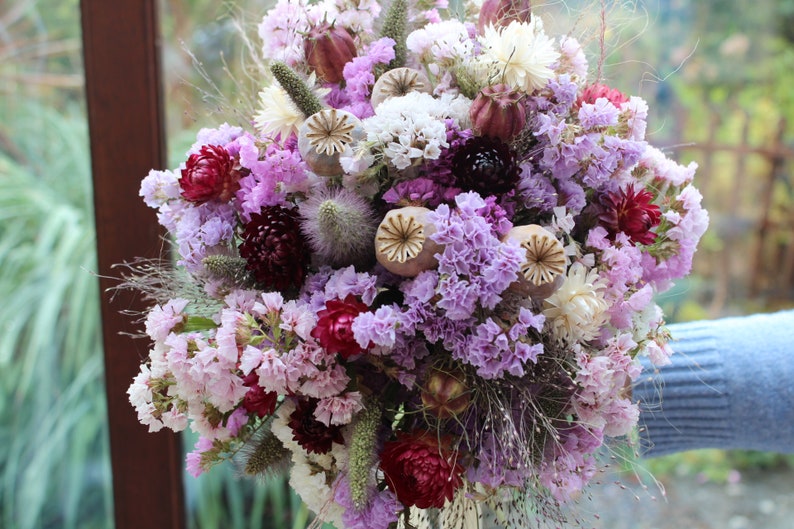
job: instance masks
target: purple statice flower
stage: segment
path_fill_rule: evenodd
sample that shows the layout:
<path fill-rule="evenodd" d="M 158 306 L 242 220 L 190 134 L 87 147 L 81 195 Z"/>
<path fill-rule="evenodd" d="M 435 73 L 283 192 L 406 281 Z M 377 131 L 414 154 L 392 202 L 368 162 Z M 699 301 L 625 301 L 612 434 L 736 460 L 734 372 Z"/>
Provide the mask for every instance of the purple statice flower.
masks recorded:
<path fill-rule="evenodd" d="M 225 147 L 243 134 L 243 128 L 236 126 L 232 126 L 226 123 L 224 123 L 217 128 L 203 128 L 198 132 L 196 140 L 186 154 L 187 157 L 193 154 L 198 154 L 203 146 L 208 145 L 220 145 Z M 234 146 L 230 146 L 227 149 L 231 155 L 235 155 Z"/>
<path fill-rule="evenodd" d="M 377 346 L 385 348 L 390 348 L 395 344 L 396 336 L 395 328 L 397 323 L 396 308 L 389 306 L 384 306 L 379 308 L 374 312 L 364 312 L 358 315 L 353 322 L 351 328 L 354 334 L 356 341 L 363 350 L 372 346 Z"/>
<path fill-rule="evenodd" d="M 443 185 L 433 179 L 422 177 L 406 181 L 401 181 L 387 191 L 383 196 L 383 200 L 388 203 L 399 206 L 408 205 L 419 205 L 430 208 L 434 208 L 443 203 L 449 203 L 453 201 L 455 196 L 460 193 L 460 189 Z"/>
<path fill-rule="evenodd" d="M 522 169 L 519 181 L 517 185 L 518 194 L 517 198 L 522 208 L 534 210 L 541 214 L 551 212 L 558 202 L 558 194 L 552 183 L 543 174 L 533 173 L 531 164 L 522 164 Z"/>
<path fill-rule="evenodd" d="M 537 102 L 539 109 L 551 114 L 562 116 L 568 115 L 577 99 L 578 85 L 572 81 L 571 76 L 567 74 L 563 74 L 554 79 L 551 79 L 547 85 L 547 89 L 551 91 L 551 96 L 547 98 L 539 97 Z"/>
<path fill-rule="evenodd" d="M 262 160 L 259 159 L 259 150 L 254 141 L 249 135 L 238 140 L 240 147 L 240 164 L 251 173 L 240 180 L 240 188 L 236 194 L 243 222 L 249 222 L 253 213 L 259 213 L 263 207 L 286 204 L 287 193 L 306 193 L 309 187 L 308 168 L 296 150 L 280 147 L 276 144 L 271 144 L 267 149 Z"/>
<path fill-rule="evenodd" d="M 528 362 L 536 363 L 538 355 L 543 352 L 543 344 L 529 344 L 521 340 L 526 334 L 528 326 L 520 323 L 515 325 L 510 329 L 506 329 L 489 317 L 482 323 L 475 325 L 463 340 L 457 343 L 455 348 L 451 351 L 453 357 L 477 368 L 477 374 L 484 379 L 493 379 L 502 378 L 507 374 L 520 377 L 526 373 L 524 367 Z"/>
<path fill-rule="evenodd" d="M 179 184 L 179 177 L 177 173 L 169 170 L 163 171 L 151 170 L 147 176 L 142 180 L 140 189 L 139 196 L 143 197 L 144 203 L 151 208 L 160 208 L 172 200 L 179 200 L 181 196 L 181 188 Z"/>
<path fill-rule="evenodd" d="M 378 293 L 378 277 L 365 272 L 357 272 L 353 266 L 349 266 L 332 272 L 324 288 L 326 300 L 335 299 L 344 299 L 351 294 L 358 297 L 367 305 L 371 305 Z"/>
<path fill-rule="evenodd" d="M 386 529 L 398 519 L 397 515 L 404 507 L 397 499 L 396 495 L 389 489 L 379 490 L 372 485 L 369 495 L 369 502 L 359 509 L 354 505 L 350 490 L 350 485 L 347 477 L 342 475 L 332 487 L 334 491 L 334 501 L 345 509 L 342 518 L 346 529 Z"/>
<path fill-rule="evenodd" d="M 494 489 L 505 486 L 524 488 L 526 482 L 533 474 L 532 465 L 516 459 L 512 453 L 504 452 L 504 439 L 499 439 L 492 433 L 485 433 L 479 446 L 476 458 L 477 464 L 468 467 L 467 472 L 468 481 L 482 484 Z"/>
<path fill-rule="evenodd" d="M 603 97 L 597 99 L 594 104 L 588 103 L 582 103 L 578 113 L 578 118 L 581 126 L 586 130 L 603 128 L 617 125 L 618 121 L 619 110 L 607 98 Z"/>
<path fill-rule="evenodd" d="M 492 195 L 485 198 L 485 205 L 477 212 L 489 223 L 496 234 L 500 238 L 504 237 L 513 226 L 511 220 L 512 214 L 506 208 L 497 203 L 497 198 Z"/>
<path fill-rule="evenodd" d="M 559 440 L 552 443 L 547 443 L 543 460 L 540 466 L 540 481 L 551 493 L 554 498 L 561 502 L 566 502 L 572 498 L 584 488 L 596 472 L 596 461 L 593 454 L 603 442 L 603 433 L 599 430 L 589 428 L 576 424 L 565 428 L 558 429 Z"/>
<path fill-rule="evenodd" d="M 361 104 L 369 105 L 368 115 L 361 115 L 354 113 L 361 119 L 373 114 L 369 101 L 370 91 L 375 82 L 374 67 L 380 64 L 387 64 L 394 59 L 395 54 L 394 49 L 395 41 L 387 36 L 373 42 L 360 54 L 344 66 L 343 75 L 346 83 L 345 92 L 350 102 L 349 107 L 358 109 L 360 114 L 362 110 Z"/>
<path fill-rule="evenodd" d="M 440 298 L 436 303 L 437 307 L 443 309 L 448 319 L 461 320 L 469 318 L 478 306 L 488 309 L 494 308 L 501 300 L 501 294 L 516 278 L 523 259 L 523 252 L 518 245 L 501 243 L 490 223 L 482 214 L 488 212 L 487 204 L 477 193 L 462 193 L 456 197 L 456 207 L 453 211 L 446 205 L 441 205 L 427 217 L 435 226 L 436 230 L 432 237 L 434 241 L 444 246 L 443 251 L 437 255 L 439 279 L 437 293 Z"/>
<path fill-rule="evenodd" d="M 574 216 L 579 214 L 587 205 L 586 193 L 582 186 L 571 179 L 567 178 L 565 179 L 557 179 L 555 183 L 559 197 L 559 204 L 564 205 L 569 212 Z"/>
<path fill-rule="evenodd" d="M 170 231 L 174 235 L 180 258 L 176 264 L 185 267 L 191 273 L 202 275 L 204 271 L 202 259 L 208 255 L 226 251 L 233 240 L 236 223 L 236 215 L 233 205 L 227 203 L 207 202 L 196 206 L 188 205 L 182 209 L 179 216 L 174 220 L 175 224 Z"/>

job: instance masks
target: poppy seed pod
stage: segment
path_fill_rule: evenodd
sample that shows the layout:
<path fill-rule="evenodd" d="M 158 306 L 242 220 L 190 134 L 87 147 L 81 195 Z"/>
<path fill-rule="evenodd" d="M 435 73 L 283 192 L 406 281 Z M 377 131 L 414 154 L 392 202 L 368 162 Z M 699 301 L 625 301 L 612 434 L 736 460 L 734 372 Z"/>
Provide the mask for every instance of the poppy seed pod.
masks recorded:
<path fill-rule="evenodd" d="M 531 0 L 485 0 L 482 5 L 477 23 L 477 27 L 478 33 L 483 34 L 484 28 L 490 25 L 496 27 L 507 26 L 511 21 L 525 22 L 529 22 L 531 18 Z"/>
<path fill-rule="evenodd" d="M 307 62 L 320 79 L 333 83 L 340 83 L 343 79 L 343 67 L 356 56 L 357 52 L 354 40 L 347 30 L 327 24 L 322 24 L 311 29 L 304 43 L 304 53 Z"/>
<path fill-rule="evenodd" d="M 526 123 L 526 111 L 522 100 L 523 95 L 504 84 L 499 84 L 484 88 L 478 94 L 471 106 L 469 113 L 473 129 L 478 135 L 498 138 L 506 142 L 519 133 L 524 127 Z"/>

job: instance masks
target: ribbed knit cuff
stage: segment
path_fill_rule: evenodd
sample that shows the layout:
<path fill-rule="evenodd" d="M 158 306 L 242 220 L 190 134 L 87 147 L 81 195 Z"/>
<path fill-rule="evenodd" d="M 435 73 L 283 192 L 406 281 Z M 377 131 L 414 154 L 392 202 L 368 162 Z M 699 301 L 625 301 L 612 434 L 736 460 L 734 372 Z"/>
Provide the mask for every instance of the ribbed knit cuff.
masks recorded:
<path fill-rule="evenodd" d="M 707 322 L 672 327 L 674 341 L 670 344 L 674 351 L 671 365 L 655 368 L 644 359 L 644 371 L 641 379 L 634 387 L 634 397 L 640 401 L 641 414 L 639 427 L 643 456 L 652 457 L 687 450 L 710 447 L 722 447 L 730 444 L 732 433 L 729 402 L 722 355 L 717 349 L 717 341 L 713 334 L 715 327 Z"/>
<path fill-rule="evenodd" d="M 656 370 L 649 366 L 634 388 L 634 394 L 641 403 L 640 427 L 645 456 L 656 456 L 684 450 L 705 448 L 742 449 L 794 453 L 794 311 L 674 325 L 669 326 L 674 340 L 670 344 L 673 349 L 672 364 Z"/>

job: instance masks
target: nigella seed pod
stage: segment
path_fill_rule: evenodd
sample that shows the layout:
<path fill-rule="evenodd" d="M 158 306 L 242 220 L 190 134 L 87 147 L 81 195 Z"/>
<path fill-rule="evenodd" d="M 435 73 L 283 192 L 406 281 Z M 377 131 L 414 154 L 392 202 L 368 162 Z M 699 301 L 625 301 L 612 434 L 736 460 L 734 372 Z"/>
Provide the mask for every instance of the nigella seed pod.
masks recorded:
<path fill-rule="evenodd" d="M 363 138 L 364 134 L 360 119 L 348 112 L 332 108 L 322 110 L 308 117 L 300 127 L 298 133 L 298 148 L 302 158 L 316 175 L 325 176 L 336 176 L 341 175 L 343 171 L 339 161 L 340 155 L 346 146 Z"/>
<path fill-rule="evenodd" d="M 563 245 L 551 232 L 536 224 L 514 227 L 504 236 L 503 241 L 516 241 L 525 251 L 525 259 L 521 266 L 521 274 L 518 281 L 510 287 L 536 300 L 545 299 L 561 286 L 566 268 L 566 258 Z"/>
<path fill-rule="evenodd" d="M 531 18 L 531 0 L 485 0 L 482 5 L 477 23 L 477 27 L 478 33 L 483 34 L 484 28 L 490 25 L 497 27 L 501 27 L 509 25 L 511 21 L 525 22 L 529 22 Z"/>
<path fill-rule="evenodd" d="M 340 83 L 343 79 L 343 67 L 357 55 L 355 43 L 349 32 L 343 28 L 327 24 L 322 24 L 311 29 L 304 43 L 304 53 L 307 63 L 316 73 L 319 78 L 332 83 Z"/>
<path fill-rule="evenodd" d="M 480 91 L 471 106 L 469 112 L 473 130 L 479 135 L 498 138 L 506 142 L 522 131 L 526 123 L 526 111 L 522 99 L 523 95 L 504 84 L 498 84 L 484 88 Z"/>
<path fill-rule="evenodd" d="M 405 277 L 414 277 L 423 271 L 434 268 L 437 264 L 435 256 L 442 247 L 429 237 L 435 232 L 435 226 L 427 220 L 427 215 L 431 210 L 423 207 L 405 207 L 392 210 L 388 212 L 378 228 L 375 238 L 375 251 L 378 262 L 389 271 L 397 275 Z"/>
<path fill-rule="evenodd" d="M 433 369 L 428 376 L 421 392 L 421 397 L 425 410 L 442 419 L 453 417 L 463 413 L 469 406 L 471 399 L 469 389 L 465 382 L 465 375 L 457 369 L 448 372 L 437 369 Z"/>
<path fill-rule="evenodd" d="M 377 108 L 378 105 L 390 97 L 399 97 L 415 91 L 431 94 L 432 88 L 428 77 L 421 71 L 405 67 L 400 67 L 386 72 L 379 77 L 372 89 L 371 102 L 373 108 Z"/>

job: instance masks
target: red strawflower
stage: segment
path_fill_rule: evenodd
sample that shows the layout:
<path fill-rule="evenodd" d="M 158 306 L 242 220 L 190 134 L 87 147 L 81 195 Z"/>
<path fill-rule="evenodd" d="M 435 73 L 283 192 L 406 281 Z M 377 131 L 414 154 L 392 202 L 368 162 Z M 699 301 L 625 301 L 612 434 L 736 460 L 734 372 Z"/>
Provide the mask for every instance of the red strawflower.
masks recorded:
<path fill-rule="evenodd" d="M 435 433 L 424 431 L 415 431 L 410 434 L 400 433 L 395 441 L 386 442 L 380 457 L 380 467 L 383 471 L 388 485 L 402 504 L 408 507 L 415 506 L 423 509 L 433 507 L 440 508 L 444 506 L 445 502 L 452 499 L 455 491 L 462 483 L 461 475 L 464 469 L 455 461 L 456 453 L 439 445 L 439 439 Z"/>
<path fill-rule="evenodd" d="M 308 250 L 300 228 L 297 211 L 277 206 L 263 207 L 260 213 L 252 213 L 250 222 L 245 225 L 239 250 L 240 254 L 247 262 L 246 268 L 253 273 L 255 279 L 265 287 L 283 291 L 291 286 L 300 287 L 305 277 L 305 266 L 308 259 Z"/>
<path fill-rule="evenodd" d="M 619 232 L 626 234 L 632 242 L 647 245 L 652 244 L 656 238 L 656 234 L 650 230 L 659 224 L 661 217 L 661 212 L 658 206 L 651 203 L 654 197 L 651 193 L 644 189 L 637 192 L 632 184 L 625 189 L 620 189 L 617 193 L 609 192 L 602 196 L 600 201 L 602 210 L 599 219 L 612 238 Z"/>
<path fill-rule="evenodd" d="M 629 101 L 629 97 L 616 89 L 600 83 L 595 83 L 585 87 L 582 93 L 578 98 L 575 107 L 579 108 L 583 103 L 594 104 L 598 98 L 607 98 L 615 107 L 619 108 L 625 102 Z"/>
<path fill-rule="evenodd" d="M 258 384 L 259 376 L 254 372 L 252 372 L 243 379 L 243 385 L 250 388 L 243 398 L 243 406 L 248 413 L 256 413 L 260 418 L 274 414 L 278 396 L 277 392 L 267 392 Z"/>
<path fill-rule="evenodd" d="M 299 400 L 296 409 L 291 413 L 288 425 L 293 433 L 293 439 L 308 452 L 323 454 L 327 453 L 331 450 L 333 442 L 344 445 L 344 439 L 341 432 L 341 426 L 333 425 L 328 427 L 313 416 L 318 402 L 316 399 Z"/>
<path fill-rule="evenodd" d="M 316 327 L 312 330 L 311 334 L 328 353 L 338 353 L 346 359 L 364 351 L 356 341 L 352 329 L 353 320 L 360 314 L 368 311 L 369 307 L 350 294 L 343 300 L 330 300 L 326 302 L 326 308 L 318 312 L 318 319 Z"/>
<path fill-rule="evenodd" d="M 235 169 L 236 162 L 224 147 L 217 145 L 203 145 L 199 153 L 193 154 L 188 158 L 185 168 L 181 170 L 181 177 L 179 181 L 182 191 L 181 195 L 188 201 L 200 204 L 215 199 L 228 202 L 239 188 L 240 171 Z"/>

